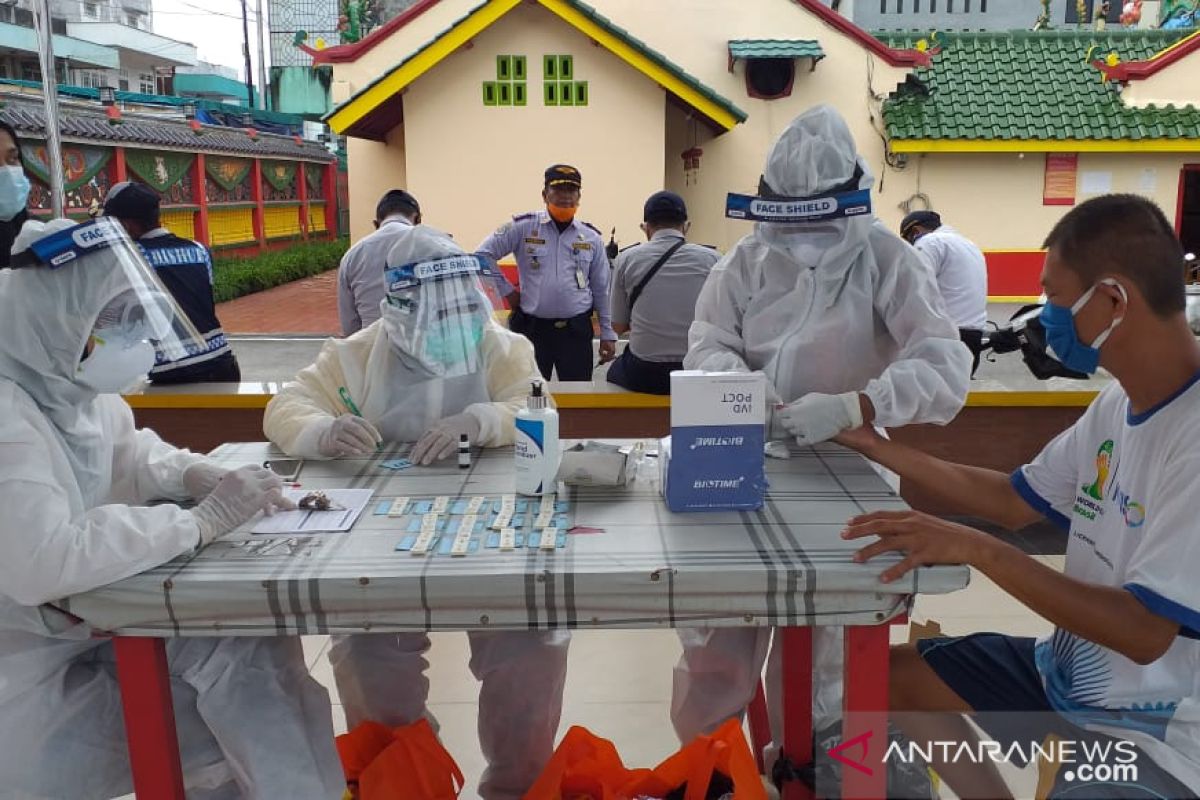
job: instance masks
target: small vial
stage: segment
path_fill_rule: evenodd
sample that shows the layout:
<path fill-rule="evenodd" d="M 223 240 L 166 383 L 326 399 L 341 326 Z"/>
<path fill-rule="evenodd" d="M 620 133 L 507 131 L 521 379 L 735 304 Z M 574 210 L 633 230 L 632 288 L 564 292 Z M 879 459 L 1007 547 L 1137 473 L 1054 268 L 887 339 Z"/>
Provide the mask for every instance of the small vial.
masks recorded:
<path fill-rule="evenodd" d="M 465 434 L 461 434 L 458 447 L 458 467 L 461 469 L 468 469 L 471 465 L 470 449 L 468 436 Z"/>

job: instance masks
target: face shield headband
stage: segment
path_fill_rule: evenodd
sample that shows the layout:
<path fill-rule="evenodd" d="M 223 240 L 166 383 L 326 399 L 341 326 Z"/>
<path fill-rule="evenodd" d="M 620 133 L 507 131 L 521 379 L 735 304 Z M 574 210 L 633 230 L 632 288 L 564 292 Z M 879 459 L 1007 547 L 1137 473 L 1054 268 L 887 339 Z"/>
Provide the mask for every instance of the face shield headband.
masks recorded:
<path fill-rule="evenodd" d="M 127 326 L 127 336 L 137 336 L 153 345 L 156 363 L 174 362 L 203 353 L 208 349 L 205 341 L 162 284 L 140 250 L 116 221 L 108 218 L 98 218 L 43 237 L 31 243 L 28 249 L 13 256 L 12 268 L 85 269 L 104 269 L 119 272 L 122 279 L 118 295 L 123 313 L 123 322 L 138 321 L 137 326 Z M 100 318 L 113 307 L 114 299 L 98 312 L 92 327 L 111 327 L 110 320 Z"/>
<path fill-rule="evenodd" d="M 760 178 L 759 194 L 755 196 L 728 193 L 725 214 L 727 218 L 749 221 L 790 224 L 800 224 L 847 218 L 869 214 L 871 210 L 870 189 L 858 189 L 863 173 L 861 166 L 856 164 L 855 172 L 848 181 L 828 191 L 808 197 L 788 197 L 775 193 L 766 182 L 764 178 Z"/>

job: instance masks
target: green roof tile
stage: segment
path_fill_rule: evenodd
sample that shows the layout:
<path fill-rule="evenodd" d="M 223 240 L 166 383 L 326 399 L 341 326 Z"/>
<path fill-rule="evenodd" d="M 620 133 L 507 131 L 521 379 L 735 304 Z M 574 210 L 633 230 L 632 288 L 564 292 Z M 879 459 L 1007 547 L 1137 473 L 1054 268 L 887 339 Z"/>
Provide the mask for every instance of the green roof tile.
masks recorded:
<path fill-rule="evenodd" d="M 825 54 L 818 40 L 795 39 L 791 40 L 763 39 L 747 39 L 745 40 L 730 40 L 728 44 L 730 57 L 736 59 L 761 58 L 811 58 L 818 60 L 824 58 Z"/>
<path fill-rule="evenodd" d="M 911 83 L 901 87 L 884 102 L 883 116 L 890 139 L 1103 140 L 1200 139 L 1200 111 L 1197 107 L 1149 106 L 1137 109 L 1123 105 L 1114 83 L 1103 83 L 1100 72 L 1085 61 L 1089 48 L 1096 44 L 1095 59 L 1115 51 L 1123 61 L 1146 60 L 1192 31 L 1093 31 L 970 33 L 939 34 L 945 38 L 943 51 L 934 57 L 932 67 L 918 67 L 913 74 L 929 92 L 915 91 Z M 879 33 L 878 37 L 891 47 L 912 48 L 926 33 Z"/>

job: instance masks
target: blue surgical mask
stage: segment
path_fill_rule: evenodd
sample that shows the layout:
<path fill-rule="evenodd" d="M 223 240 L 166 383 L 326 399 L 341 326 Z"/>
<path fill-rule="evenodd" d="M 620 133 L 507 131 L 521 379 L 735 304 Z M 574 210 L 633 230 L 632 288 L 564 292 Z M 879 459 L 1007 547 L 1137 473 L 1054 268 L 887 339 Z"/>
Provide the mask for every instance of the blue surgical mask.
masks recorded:
<path fill-rule="evenodd" d="M 1124 287 L 1114 279 L 1105 279 L 1085 292 L 1070 308 L 1047 302 L 1041 311 L 1040 320 L 1045 331 L 1047 344 L 1054 355 L 1063 365 L 1072 370 L 1090 375 L 1095 373 L 1099 367 L 1100 349 L 1124 318 L 1116 317 L 1109 326 L 1088 345 L 1080 341 L 1075 327 L 1074 318 L 1091 299 L 1099 285 L 1115 286 L 1126 301 L 1128 297 Z"/>
<path fill-rule="evenodd" d="M 480 346 L 484 331 L 484 320 L 478 315 L 463 317 L 450 317 L 442 321 L 424 334 L 423 352 L 426 363 L 439 365 L 443 368 L 457 371 L 465 367 L 465 372 L 473 372 L 480 356 Z"/>
<path fill-rule="evenodd" d="M 22 167 L 18 165 L 0 167 L 0 221 L 10 221 L 26 208 L 31 185 Z"/>

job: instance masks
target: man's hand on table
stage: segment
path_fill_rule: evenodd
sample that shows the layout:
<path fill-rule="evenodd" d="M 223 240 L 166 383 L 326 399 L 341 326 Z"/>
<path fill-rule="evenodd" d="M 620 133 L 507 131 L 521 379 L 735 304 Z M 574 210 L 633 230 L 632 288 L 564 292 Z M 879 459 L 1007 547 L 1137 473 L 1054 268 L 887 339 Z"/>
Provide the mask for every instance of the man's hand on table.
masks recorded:
<path fill-rule="evenodd" d="M 880 539 L 856 552 L 853 558 L 856 563 L 864 563 L 884 553 L 898 552 L 906 556 L 901 562 L 886 569 L 880 577 L 881 582 L 890 583 L 902 577 L 912 570 L 922 566 L 971 564 L 979 567 L 999 544 L 997 540 L 982 531 L 916 511 L 888 511 L 872 513 L 852 518 L 842 534 L 843 539 L 854 540 L 874 536 Z"/>

